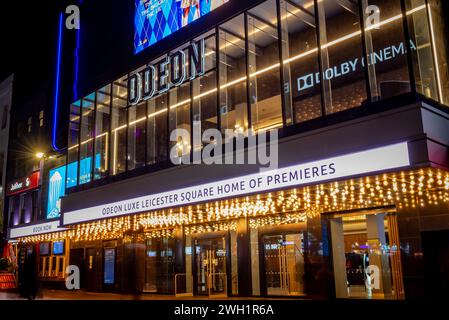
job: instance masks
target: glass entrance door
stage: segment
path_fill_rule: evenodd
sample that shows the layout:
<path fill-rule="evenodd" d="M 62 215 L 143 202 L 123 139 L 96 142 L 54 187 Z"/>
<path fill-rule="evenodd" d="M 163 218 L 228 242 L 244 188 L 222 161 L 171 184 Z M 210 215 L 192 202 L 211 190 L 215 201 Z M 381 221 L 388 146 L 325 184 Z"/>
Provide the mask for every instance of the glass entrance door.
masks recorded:
<path fill-rule="evenodd" d="M 224 236 L 220 238 L 202 239 L 195 239 L 195 258 L 194 271 L 196 294 L 207 294 L 211 295 L 226 294 L 227 290 L 226 259 L 226 240 Z"/>
<path fill-rule="evenodd" d="M 404 295 L 402 270 L 400 257 L 398 229 L 395 212 L 373 212 L 364 213 L 344 213 L 334 215 L 330 220 L 335 287 L 337 298 L 395 299 L 403 299 Z"/>
<path fill-rule="evenodd" d="M 265 279 L 267 295 L 288 296 L 296 296 L 304 294 L 304 266 L 303 233 L 296 234 L 264 235 L 263 240 L 265 275 Z"/>
<path fill-rule="evenodd" d="M 145 263 L 146 267 L 144 292 L 159 293 L 172 293 L 174 289 L 174 285 L 173 281 L 174 277 L 174 264 L 175 240 L 168 238 L 150 238 L 146 240 L 146 252 Z"/>

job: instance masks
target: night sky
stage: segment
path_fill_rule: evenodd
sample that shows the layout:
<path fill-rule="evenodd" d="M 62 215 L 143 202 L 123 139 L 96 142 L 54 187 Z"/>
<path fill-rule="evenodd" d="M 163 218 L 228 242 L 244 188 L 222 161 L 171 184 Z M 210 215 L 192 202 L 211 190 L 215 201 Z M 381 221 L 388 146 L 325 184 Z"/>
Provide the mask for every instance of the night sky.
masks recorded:
<path fill-rule="evenodd" d="M 35 88 L 37 89 L 43 83 L 51 79 L 51 62 L 54 55 L 54 36 L 56 26 L 54 22 L 54 8 L 56 0 L 39 0 L 37 1 L 3 1 L 0 5 L 0 81 L 7 77 L 12 73 L 15 73 L 15 87 L 16 93 L 23 97 Z"/>

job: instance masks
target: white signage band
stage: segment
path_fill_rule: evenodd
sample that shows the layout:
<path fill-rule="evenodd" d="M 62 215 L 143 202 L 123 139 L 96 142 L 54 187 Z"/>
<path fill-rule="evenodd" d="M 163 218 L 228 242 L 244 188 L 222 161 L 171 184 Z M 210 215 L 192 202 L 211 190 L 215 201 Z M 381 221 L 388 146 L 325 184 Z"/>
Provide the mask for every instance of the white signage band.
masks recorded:
<path fill-rule="evenodd" d="M 67 225 L 96 220 L 167 208 L 194 204 L 195 203 L 231 197 L 240 197 L 244 195 L 290 187 L 294 187 L 317 182 L 404 167 L 410 165 L 407 142 L 387 146 L 311 162 L 243 176 L 185 188 L 149 195 L 63 213 L 63 225 Z"/>
<path fill-rule="evenodd" d="M 60 220 L 56 220 L 54 221 L 32 225 L 14 228 L 10 229 L 9 239 L 14 239 L 23 237 L 32 236 L 49 233 L 57 232 L 66 230 L 66 228 L 60 228 Z"/>

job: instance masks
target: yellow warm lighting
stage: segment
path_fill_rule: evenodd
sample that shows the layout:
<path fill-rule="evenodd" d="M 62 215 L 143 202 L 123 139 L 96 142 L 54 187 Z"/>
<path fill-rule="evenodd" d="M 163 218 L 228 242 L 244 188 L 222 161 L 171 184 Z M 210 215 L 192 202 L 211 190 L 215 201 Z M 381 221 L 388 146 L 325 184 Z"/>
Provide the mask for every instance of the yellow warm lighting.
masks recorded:
<path fill-rule="evenodd" d="M 141 213 L 133 215 L 77 225 L 70 230 L 19 239 L 25 242 L 45 241 L 66 238 L 74 241 L 115 239 L 125 237 L 129 232 L 144 233 L 148 237 L 172 237 L 174 229 L 183 226 L 187 234 L 217 231 L 235 230 L 237 219 L 248 218 L 251 229 L 264 226 L 297 223 L 301 223 L 318 216 L 324 212 L 333 212 L 380 207 L 394 207 L 398 210 L 413 210 L 420 207 L 437 206 L 449 203 L 449 172 L 430 168 L 411 171 L 405 171 L 398 173 L 390 173 L 335 182 L 262 194 L 178 208 Z"/>

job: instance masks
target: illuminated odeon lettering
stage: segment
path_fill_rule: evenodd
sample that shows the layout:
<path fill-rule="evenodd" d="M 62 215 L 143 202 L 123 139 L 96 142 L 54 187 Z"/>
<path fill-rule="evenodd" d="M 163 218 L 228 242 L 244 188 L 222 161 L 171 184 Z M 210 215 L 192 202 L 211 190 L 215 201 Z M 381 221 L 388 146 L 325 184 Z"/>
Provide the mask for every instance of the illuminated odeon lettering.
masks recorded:
<path fill-rule="evenodd" d="M 204 74 L 205 64 L 205 45 L 204 38 L 196 42 L 192 42 L 187 49 L 179 50 L 158 62 L 157 64 L 147 66 L 145 69 L 132 75 L 128 79 L 128 101 L 130 105 L 136 105 L 141 101 L 150 99 L 155 95 L 165 92 L 171 88 L 182 84 L 187 79 L 192 80 Z"/>

